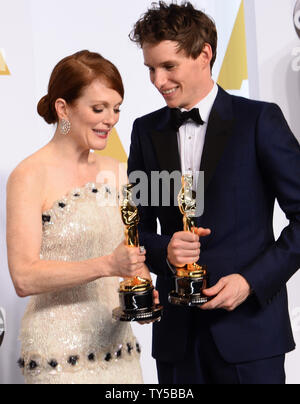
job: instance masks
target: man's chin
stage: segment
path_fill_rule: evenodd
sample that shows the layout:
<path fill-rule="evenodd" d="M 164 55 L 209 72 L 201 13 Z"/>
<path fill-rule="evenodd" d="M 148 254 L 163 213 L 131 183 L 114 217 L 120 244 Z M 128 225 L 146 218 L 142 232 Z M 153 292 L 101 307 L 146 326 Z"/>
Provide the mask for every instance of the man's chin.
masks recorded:
<path fill-rule="evenodd" d="M 179 108 L 179 103 L 174 101 L 168 101 L 170 102 L 166 102 L 167 106 L 172 109 L 175 108 Z"/>

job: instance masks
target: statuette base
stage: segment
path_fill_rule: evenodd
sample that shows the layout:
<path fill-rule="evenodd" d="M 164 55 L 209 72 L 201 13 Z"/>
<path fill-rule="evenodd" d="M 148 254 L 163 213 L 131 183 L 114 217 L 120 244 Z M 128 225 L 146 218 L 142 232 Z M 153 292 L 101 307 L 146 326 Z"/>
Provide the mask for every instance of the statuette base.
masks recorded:
<path fill-rule="evenodd" d="M 127 322 L 134 322 L 149 321 L 153 322 L 156 321 L 160 321 L 162 314 L 163 307 L 160 305 L 156 305 L 152 307 L 153 308 L 142 310 L 138 310 L 130 312 L 126 312 L 120 307 L 113 310 L 113 318 L 116 320 Z"/>
<path fill-rule="evenodd" d="M 198 307 L 208 302 L 209 298 L 200 295 L 188 296 L 181 296 L 176 293 L 176 292 L 171 292 L 169 295 L 169 303 L 173 304 L 174 305 L 184 306 L 193 307 Z"/>
<path fill-rule="evenodd" d="M 173 291 L 169 294 L 169 301 L 171 304 L 191 307 L 196 306 L 194 307 L 200 306 L 208 302 L 209 298 L 203 294 L 203 290 L 207 288 L 208 282 L 208 277 L 205 265 L 204 266 L 199 268 L 198 276 L 196 272 L 191 272 L 189 276 L 177 276 L 183 274 L 184 269 L 178 270 L 175 279 L 175 287 Z"/>
<path fill-rule="evenodd" d="M 162 315 L 162 306 L 154 304 L 153 297 L 154 286 L 149 287 L 145 290 L 136 290 L 134 285 L 131 290 L 126 291 L 122 290 L 119 290 L 120 307 L 113 310 L 113 318 L 122 321 L 126 321 L 130 322 L 135 321 L 159 321 Z"/>

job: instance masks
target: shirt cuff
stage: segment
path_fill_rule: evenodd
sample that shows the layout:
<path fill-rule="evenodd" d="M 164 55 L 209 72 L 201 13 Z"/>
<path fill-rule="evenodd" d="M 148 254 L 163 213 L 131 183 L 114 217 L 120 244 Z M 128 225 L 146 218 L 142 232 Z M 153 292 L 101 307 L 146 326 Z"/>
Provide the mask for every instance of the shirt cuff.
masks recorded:
<path fill-rule="evenodd" d="M 173 275 L 176 275 L 177 274 L 177 270 L 176 269 L 168 260 L 167 258 L 166 261 L 166 262 L 170 270 L 172 271 Z"/>

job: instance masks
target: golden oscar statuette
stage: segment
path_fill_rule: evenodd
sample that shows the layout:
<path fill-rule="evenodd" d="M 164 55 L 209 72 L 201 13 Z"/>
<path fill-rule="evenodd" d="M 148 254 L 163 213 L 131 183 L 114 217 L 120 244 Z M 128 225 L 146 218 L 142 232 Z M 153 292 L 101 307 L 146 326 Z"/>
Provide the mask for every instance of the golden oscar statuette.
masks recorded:
<path fill-rule="evenodd" d="M 153 299 L 153 294 L 154 288 L 151 280 L 136 277 L 134 278 L 126 279 L 120 283 L 119 293 L 120 307 L 113 310 L 113 315 L 114 319 L 122 321 L 159 321 L 161 317 L 163 307 L 159 305 L 155 305 Z M 139 238 L 138 231 L 139 215 L 138 210 L 132 200 L 132 184 L 128 184 L 123 187 L 123 197 L 120 209 L 123 222 L 125 226 L 125 242 L 128 247 L 139 247 Z"/>
<path fill-rule="evenodd" d="M 209 300 L 203 293 L 202 291 L 207 288 L 208 279 L 206 266 L 200 266 L 196 263 L 191 264 L 187 264 L 182 268 L 176 268 L 175 284 L 175 288 L 169 295 L 169 302 L 174 305 L 193 306 L 201 306 Z M 183 225 L 185 231 L 194 233 L 196 226 L 195 222 L 196 202 L 196 195 L 193 189 L 193 175 L 187 174 L 182 177 L 182 188 L 178 196 L 178 202 L 180 210 L 183 215 Z"/>

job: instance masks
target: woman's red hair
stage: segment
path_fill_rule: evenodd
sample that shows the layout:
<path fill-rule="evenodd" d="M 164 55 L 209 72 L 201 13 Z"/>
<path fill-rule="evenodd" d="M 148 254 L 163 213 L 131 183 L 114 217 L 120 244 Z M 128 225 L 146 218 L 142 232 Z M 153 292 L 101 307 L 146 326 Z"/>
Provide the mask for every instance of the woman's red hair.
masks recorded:
<path fill-rule="evenodd" d="M 118 92 L 123 100 L 124 96 L 124 89 L 122 79 L 118 70 L 111 62 L 104 58 L 99 54 L 83 50 L 65 58 L 58 63 L 54 69 L 51 75 L 48 87 L 48 94 L 41 99 L 37 108 L 39 115 L 43 117 L 47 123 L 52 124 L 59 122 L 55 107 L 55 103 L 58 98 L 62 98 L 70 105 L 74 103 L 81 95 L 84 89 L 96 79 L 100 79 L 110 88 Z"/>

